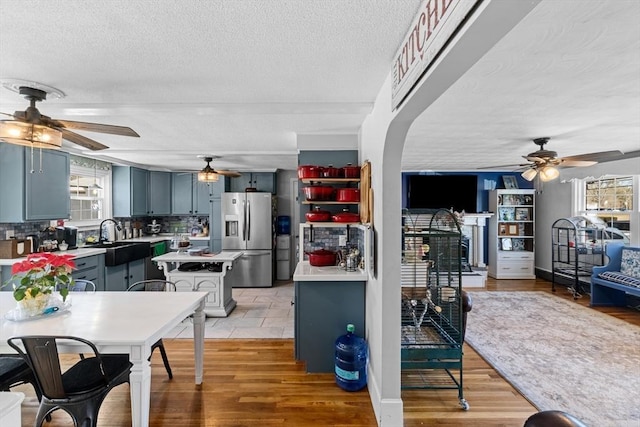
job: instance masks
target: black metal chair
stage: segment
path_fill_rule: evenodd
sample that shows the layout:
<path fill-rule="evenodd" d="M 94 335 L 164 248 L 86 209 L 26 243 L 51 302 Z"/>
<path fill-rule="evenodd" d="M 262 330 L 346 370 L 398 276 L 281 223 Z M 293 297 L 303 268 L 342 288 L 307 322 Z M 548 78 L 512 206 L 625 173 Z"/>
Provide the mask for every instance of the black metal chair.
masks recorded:
<path fill-rule="evenodd" d="M 10 391 L 10 389 L 16 386 L 24 384 L 31 384 L 35 391 L 39 400 L 41 400 L 41 392 L 33 372 L 25 360 L 19 354 L 2 354 L 0 357 L 0 391 Z"/>
<path fill-rule="evenodd" d="M 69 289 L 70 292 L 96 292 L 96 287 L 95 283 L 89 280 L 81 279 L 75 279 Z"/>
<path fill-rule="evenodd" d="M 34 425 L 41 426 L 45 418 L 58 409 L 62 409 L 72 417 L 75 426 L 96 426 L 99 409 L 107 394 L 115 387 L 128 381 L 132 365 L 126 355 L 116 355 L 100 354 L 94 344 L 82 338 L 70 336 L 23 336 L 8 338 L 8 344 L 18 352 L 31 368 L 42 393 L 39 408 Z M 81 347 L 84 354 L 93 353 L 93 357 L 86 357 L 62 372 L 58 349 L 59 342 Z"/>
<path fill-rule="evenodd" d="M 150 279 L 133 283 L 126 291 L 144 291 L 167 292 L 176 292 L 176 284 L 170 281 L 158 279 Z M 173 379 L 173 375 L 163 343 L 163 339 L 160 339 L 152 345 L 151 350 L 151 356 L 156 348 L 159 349 L 165 367 L 168 374 L 169 379 Z"/>

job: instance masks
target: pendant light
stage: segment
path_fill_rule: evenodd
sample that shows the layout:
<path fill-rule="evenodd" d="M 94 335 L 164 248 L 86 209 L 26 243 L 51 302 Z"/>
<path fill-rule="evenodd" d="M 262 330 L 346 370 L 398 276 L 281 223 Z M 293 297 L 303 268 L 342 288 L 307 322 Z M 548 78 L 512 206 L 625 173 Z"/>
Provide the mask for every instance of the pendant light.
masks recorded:
<path fill-rule="evenodd" d="M 102 190 L 103 188 L 99 185 L 97 183 L 97 161 L 98 160 L 94 159 L 94 183 L 92 184 L 88 187 L 90 190 L 94 190 L 94 192 L 97 192 L 97 190 Z"/>

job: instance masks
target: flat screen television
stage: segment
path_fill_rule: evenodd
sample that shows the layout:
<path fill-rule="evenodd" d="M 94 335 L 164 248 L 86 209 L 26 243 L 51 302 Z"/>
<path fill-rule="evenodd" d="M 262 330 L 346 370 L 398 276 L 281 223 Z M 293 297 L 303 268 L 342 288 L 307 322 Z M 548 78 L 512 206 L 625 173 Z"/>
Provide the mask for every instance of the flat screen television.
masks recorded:
<path fill-rule="evenodd" d="M 476 175 L 410 175 L 408 179 L 407 198 L 407 204 L 409 209 L 436 209 L 443 208 L 448 209 L 452 208 L 458 212 L 463 210 L 468 213 L 477 213 L 477 208 L 478 188 Z"/>

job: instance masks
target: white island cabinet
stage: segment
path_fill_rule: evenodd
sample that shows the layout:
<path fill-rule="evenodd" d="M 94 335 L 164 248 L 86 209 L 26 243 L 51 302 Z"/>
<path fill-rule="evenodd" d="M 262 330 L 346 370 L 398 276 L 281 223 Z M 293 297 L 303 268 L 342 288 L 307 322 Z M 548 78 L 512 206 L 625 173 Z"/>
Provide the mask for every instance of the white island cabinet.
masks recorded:
<path fill-rule="evenodd" d="M 185 253 L 171 252 L 152 258 L 152 261 L 157 262 L 160 269 L 164 271 L 166 279 L 176 284 L 177 291 L 204 291 L 208 292 L 205 303 L 204 313 L 210 317 L 226 317 L 236 307 L 236 302 L 232 297 L 232 279 L 234 262 L 241 257 L 242 252 L 224 252 L 217 254 L 207 254 L 199 256 L 192 256 Z M 212 265 L 211 269 L 205 268 L 194 271 L 180 271 L 179 266 L 186 263 L 199 263 L 205 265 Z"/>

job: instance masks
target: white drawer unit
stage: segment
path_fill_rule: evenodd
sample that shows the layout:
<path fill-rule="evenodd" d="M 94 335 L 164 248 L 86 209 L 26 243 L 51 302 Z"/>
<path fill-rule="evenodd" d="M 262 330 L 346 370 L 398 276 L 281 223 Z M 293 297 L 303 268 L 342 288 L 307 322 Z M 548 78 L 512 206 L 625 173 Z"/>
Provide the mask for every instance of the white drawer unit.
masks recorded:
<path fill-rule="evenodd" d="M 291 250 L 291 235 L 278 235 L 276 238 L 276 280 L 289 280 L 291 277 L 290 254 Z"/>

